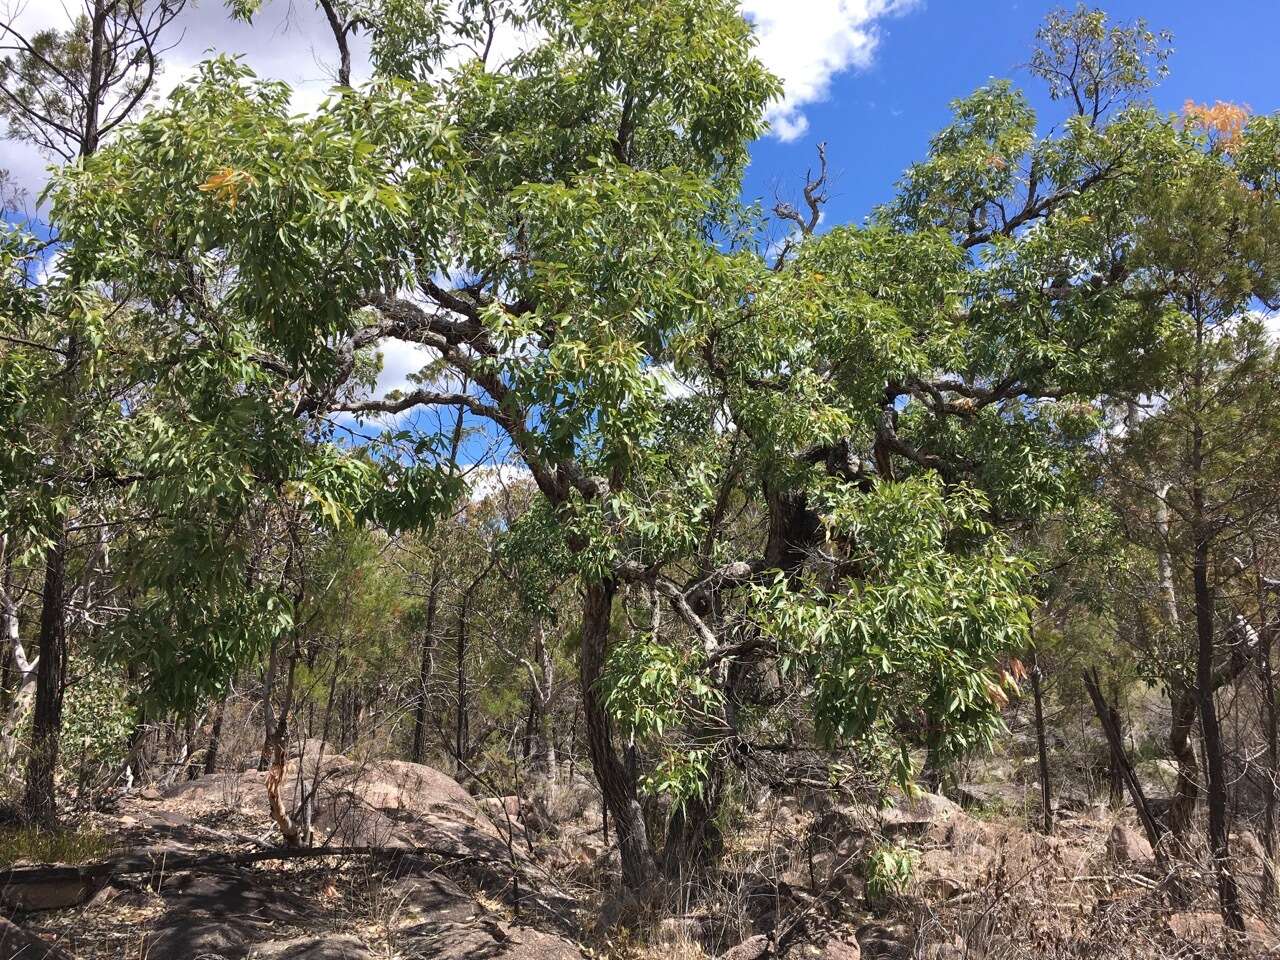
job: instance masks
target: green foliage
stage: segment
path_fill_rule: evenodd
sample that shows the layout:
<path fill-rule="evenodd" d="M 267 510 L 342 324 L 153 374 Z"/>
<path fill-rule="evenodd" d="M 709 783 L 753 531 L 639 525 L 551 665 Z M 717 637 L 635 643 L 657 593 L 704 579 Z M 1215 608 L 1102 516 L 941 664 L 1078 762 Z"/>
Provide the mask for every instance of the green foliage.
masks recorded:
<path fill-rule="evenodd" d="M 865 866 L 866 892 L 870 898 L 878 900 L 890 895 L 902 894 L 908 889 L 919 863 L 920 852 L 900 842 L 892 843 L 885 842 L 878 845 L 869 853 Z"/>
<path fill-rule="evenodd" d="M 73 655 L 67 668 L 71 681 L 65 694 L 66 705 L 60 737 L 60 755 L 69 768 L 94 773 L 120 763 L 126 755 L 130 736 L 134 733 L 136 714 L 127 683 L 122 674 L 110 665 L 93 660 L 81 655 Z"/>
<path fill-rule="evenodd" d="M 290 112 L 290 90 L 220 56 L 121 137 L 56 178 L 48 194 L 61 252 L 54 281 L 33 290 L 34 242 L 12 233 L 0 245 L 0 402 L 2 524 L 37 554 L 67 518 L 138 517 L 112 547 L 128 607 L 100 631 L 105 653 L 136 669 L 142 701 L 190 711 L 266 650 L 290 644 L 309 699 L 326 669 L 385 695 L 408 649 L 386 620 L 445 636 L 430 602 L 449 596 L 457 674 L 473 673 L 474 704 L 510 720 L 529 660 L 504 639 L 562 615 L 577 584 L 620 596 L 598 688 L 619 730 L 645 751 L 644 785 L 679 806 L 700 795 L 734 740 L 796 728 L 906 782 L 920 741 L 945 758 L 989 743 L 1013 682 L 999 662 L 1030 645 L 1032 600 L 1066 588 L 1031 563 L 1109 532 L 1089 513 L 1108 408 L 1153 390 L 1198 351 L 1203 370 L 1256 350 L 1258 335 L 1207 341 L 1188 324 L 1188 296 L 1201 296 L 1220 323 L 1276 292 L 1276 122 L 1262 117 L 1231 138 L 1159 115 L 1139 101 L 1164 70 L 1166 39 L 1083 8 L 1050 16 L 1030 67 L 1076 114 L 1050 130 L 1012 83 L 996 80 L 953 104 L 953 117 L 869 225 L 794 237 L 782 256 L 765 256 L 762 223 L 739 205 L 740 177 L 778 84 L 755 59 L 750 27 L 729 0 L 465 0 L 460 4 L 364 0 L 333 7 L 371 42 L 374 79 L 302 116 Z M 451 434 L 408 423 L 350 442 L 336 414 L 397 414 L 422 407 L 461 412 L 457 430 L 482 422 L 531 473 L 518 505 L 467 499 Z M 394 336 L 432 352 L 409 391 L 368 402 L 379 342 Z M 1159 453 L 1185 398 L 1125 442 Z M 518 30 L 530 41 L 502 64 L 487 58 L 489 27 Z M 463 649 L 462 600 L 484 610 L 492 644 Z M 375 558 L 386 544 L 427 558 L 388 578 Z M 890 850 L 878 867 L 885 892 L 905 884 L 907 853 Z M 788 696 L 750 700 L 749 685 L 775 666 Z M 550 643 L 569 648 L 602 634 L 567 630 Z M 804 703 L 803 719 L 777 717 L 776 703 Z"/>
<path fill-rule="evenodd" d="M 1102 10 L 1081 3 L 1073 11 L 1057 10 L 1050 13 L 1037 33 L 1038 44 L 1029 64 L 1031 71 L 1047 82 L 1050 96 L 1055 100 L 1070 99 L 1080 115 L 1090 114 L 1095 117 L 1116 103 L 1123 103 L 1157 85 L 1168 73 L 1167 61 L 1171 53 L 1172 35 L 1167 31 L 1152 31 L 1141 17 L 1130 24 L 1113 24 Z"/>
<path fill-rule="evenodd" d="M 693 654 L 686 654 L 650 637 L 640 636 L 615 643 L 611 649 L 603 680 L 607 706 L 629 736 L 639 739 L 662 735 L 687 720 L 690 714 L 710 715 L 723 701 L 723 693 L 707 681 Z"/>
<path fill-rule="evenodd" d="M 895 775 L 905 781 L 913 772 L 901 731 L 927 717 L 938 749 L 959 754 L 986 744 L 999 726 L 999 709 L 1007 699 L 991 669 L 1004 651 L 1022 649 L 1029 638 L 1028 568 L 990 530 L 982 516 L 986 500 L 973 489 L 948 491 L 936 479 L 922 477 L 894 484 L 877 484 L 868 492 L 836 486 L 827 491 L 826 529 L 851 543 L 843 562 L 858 571 L 858 579 L 834 594 L 812 578 L 798 588 L 779 579 L 754 591 L 752 608 L 760 630 L 777 643 L 784 669 L 803 669 L 815 685 L 814 713 L 819 735 L 828 741 L 849 740 L 862 743 L 870 754 L 890 758 Z"/>

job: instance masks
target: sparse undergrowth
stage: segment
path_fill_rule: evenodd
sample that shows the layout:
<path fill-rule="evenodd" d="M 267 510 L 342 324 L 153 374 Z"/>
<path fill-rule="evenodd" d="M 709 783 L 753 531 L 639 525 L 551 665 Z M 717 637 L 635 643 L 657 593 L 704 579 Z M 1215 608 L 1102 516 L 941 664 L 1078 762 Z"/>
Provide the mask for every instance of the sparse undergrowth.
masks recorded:
<path fill-rule="evenodd" d="M 0 826 L 0 867 L 19 863 L 80 864 L 96 860 L 108 855 L 113 848 L 108 835 L 96 829 L 82 827 L 53 829 L 27 825 L 16 824 Z"/>

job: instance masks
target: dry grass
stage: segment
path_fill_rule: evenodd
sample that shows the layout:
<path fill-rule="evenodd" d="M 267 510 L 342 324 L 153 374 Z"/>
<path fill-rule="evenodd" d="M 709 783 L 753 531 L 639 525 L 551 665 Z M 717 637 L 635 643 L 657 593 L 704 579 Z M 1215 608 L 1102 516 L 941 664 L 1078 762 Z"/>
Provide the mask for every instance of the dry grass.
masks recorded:
<path fill-rule="evenodd" d="M 0 826 L 0 867 L 20 863 L 43 864 L 80 864 L 100 859 L 111 852 L 111 843 L 107 834 L 91 828 L 65 829 L 51 829 L 25 825 Z"/>

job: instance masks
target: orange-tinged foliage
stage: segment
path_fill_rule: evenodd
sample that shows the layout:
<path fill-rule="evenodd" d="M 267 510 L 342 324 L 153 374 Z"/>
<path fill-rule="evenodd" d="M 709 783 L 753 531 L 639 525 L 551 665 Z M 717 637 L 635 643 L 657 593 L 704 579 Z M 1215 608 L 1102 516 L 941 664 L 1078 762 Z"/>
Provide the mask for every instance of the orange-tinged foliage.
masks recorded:
<path fill-rule="evenodd" d="M 1189 99 L 1184 103 L 1183 112 L 1186 125 L 1190 128 L 1203 130 L 1210 138 L 1212 142 L 1229 152 L 1238 144 L 1252 111 L 1248 106 L 1222 101 L 1218 101 L 1212 105 L 1196 103 Z"/>
<path fill-rule="evenodd" d="M 222 167 L 197 188 L 202 192 L 213 192 L 219 200 L 229 203 L 231 210 L 235 209 L 241 191 L 256 184 L 251 174 L 229 167 Z"/>

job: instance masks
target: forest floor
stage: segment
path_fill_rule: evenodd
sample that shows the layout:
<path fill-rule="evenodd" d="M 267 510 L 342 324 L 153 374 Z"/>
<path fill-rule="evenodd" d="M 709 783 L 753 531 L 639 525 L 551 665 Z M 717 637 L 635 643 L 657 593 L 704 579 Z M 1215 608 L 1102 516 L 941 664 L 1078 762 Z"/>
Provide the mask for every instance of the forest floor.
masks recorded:
<path fill-rule="evenodd" d="M 727 841 L 719 866 L 679 903 L 621 897 L 612 890 L 619 872 L 587 783 L 564 787 L 551 805 L 508 798 L 476 799 L 444 773 L 415 764 L 325 756 L 313 749 L 287 766 L 285 783 L 295 797 L 309 794 L 314 841 L 345 853 L 269 860 L 276 841 L 262 772 L 223 773 L 123 797 L 110 809 L 83 815 L 77 831 L 97 836 L 117 872 L 88 869 L 37 884 L 10 873 L 1 892 L 18 927 L 0 925 L 0 960 L 54 958 L 154 960 L 273 958 L 280 960 L 571 960 L 581 957 L 754 960 L 777 952 L 826 960 L 1008 958 L 1280 957 L 1280 935 L 1254 914 L 1243 940 L 1225 935 L 1207 882 L 1189 881 L 1175 907 L 1149 847 L 1126 815 L 1098 805 L 1060 812 L 1053 837 L 1029 828 L 1023 816 L 956 804 L 932 793 L 882 809 L 862 804 L 832 805 L 827 798 L 776 798 L 760 805 Z M 1237 869 L 1248 899 L 1257 882 L 1254 851 L 1245 839 Z M 900 884 L 884 883 L 885 871 L 904 863 Z"/>

